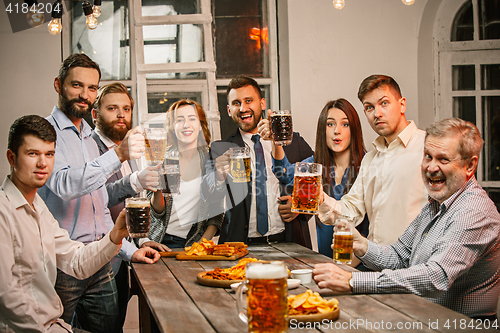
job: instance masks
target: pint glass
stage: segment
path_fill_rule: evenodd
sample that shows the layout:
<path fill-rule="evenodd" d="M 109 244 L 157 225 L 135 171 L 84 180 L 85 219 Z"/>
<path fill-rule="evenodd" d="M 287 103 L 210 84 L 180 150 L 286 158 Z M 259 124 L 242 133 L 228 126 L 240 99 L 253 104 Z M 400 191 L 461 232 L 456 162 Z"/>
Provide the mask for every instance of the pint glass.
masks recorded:
<path fill-rule="evenodd" d="M 296 213 L 317 214 L 322 186 L 322 165 L 315 163 L 298 162 L 295 165 L 294 181 L 292 199 L 292 204 L 291 211 Z"/>
<path fill-rule="evenodd" d="M 288 327 L 287 320 L 288 311 L 287 298 L 288 291 L 287 284 L 287 279 L 288 275 L 286 265 L 281 261 L 269 261 L 265 262 L 252 262 L 247 264 L 245 273 L 246 279 L 238 288 L 237 293 L 237 305 L 240 319 L 248 324 L 248 332 L 286 332 Z M 247 290 L 247 308 L 246 314 L 242 307 L 243 289 L 246 285 Z"/>
<path fill-rule="evenodd" d="M 270 121 L 270 123 L 273 135 L 273 140 L 276 145 L 283 146 L 288 145 L 292 142 L 293 134 L 293 127 L 291 113 L 289 110 L 279 110 L 275 111 L 272 111 Z"/>
<path fill-rule="evenodd" d="M 354 219 L 352 217 L 335 214 L 333 241 L 333 259 L 335 263 L 340 264 L 351 264 L 353 255 L 353 231 L 355 227 Z"/>
<path fill-rule="evenodd" d="M 148 198 L 128 198 L 125 200 L 126 214 L 126 226 L 129 233 L 130 237 L 137 238 L 148 237 L 150 226 L 150 202 Z"/>
<path fill-rule="evenodd" d="M 166 150 L 166 130 L 163 128 L 144 128 L 145 144 L 145 158 L 149 166 L 150 165 L 156 165 L 163 162 L 164 157 Z"/>
<path fill-rule="evenodd" d="M 179 164 L 161 164 L 159 171 L 159 189 L 164 197 L 178 195 L 179 193 L 181 179 L 180 172 Z"/>
<path fill-rule="evenodd" d="M 250 152 L 248 147 L 233 147 L 229 149 L 230 153 L 231 175 L 234 183 L 242 183 L 250 181 L 251 173 L 251 169 Z"/>

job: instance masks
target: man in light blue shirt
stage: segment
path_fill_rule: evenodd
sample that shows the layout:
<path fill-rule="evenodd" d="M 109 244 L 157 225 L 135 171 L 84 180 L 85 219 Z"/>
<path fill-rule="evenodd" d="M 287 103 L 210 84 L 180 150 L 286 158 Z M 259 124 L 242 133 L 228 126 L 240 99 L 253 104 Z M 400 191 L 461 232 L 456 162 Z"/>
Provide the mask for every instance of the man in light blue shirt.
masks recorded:
<path fill-rule="evenodd" d="M 114 226 L 108 208 L 108 196 L 105 185 L 108 178 L 120 169 L 123 161 L 140 157 L 144 148 L 144 141 L 139 128 L 135 128 L 128 133 L 121 144 L 100 156 L 98 147 L 91 135 L 91 128 L 83 118 L 89 113 L 96 98 L 100 75 L 99 66 L 84 54 L 75 54 L 68 57 L 61 66 L 58 77 L 54 79 L 54 87 L 59 96 L 58 104 L 47 119 L 55 128 L 57 135 L 54 171 L 44 187 L 38 192 L 51 212 L 58 221 L 61 227 L 67 230 L 71 239 L 80 241 L 86 244 L 100 239 Z M 109 263 L 87 280 L 78 280 L 58 270 L 56 290 L 64 306 L 64 313 L 62 317 L 66 322 L 71 322 L 75 311 L 79 322 L 83 329 L 93 332 L 120 332 L 117 293 L 112 270 Z M 131 243 L 124 240 L 118 257 L 130 261 L 152 263 L 158 260 L 159 256 L 156 250 L 147 247 L 138 249 Z"/>

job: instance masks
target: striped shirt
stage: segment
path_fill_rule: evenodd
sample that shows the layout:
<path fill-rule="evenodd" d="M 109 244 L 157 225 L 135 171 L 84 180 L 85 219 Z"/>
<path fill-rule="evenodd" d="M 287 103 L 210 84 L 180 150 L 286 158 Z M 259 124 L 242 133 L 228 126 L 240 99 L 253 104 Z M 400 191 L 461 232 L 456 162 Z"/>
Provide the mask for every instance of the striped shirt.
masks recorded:
<path fill-rule="evenodd" d="M 361 259 L 365 265 L 377 272 L 353 272 L 353 293 L 414 293 L 470 317 L 493 315 L 497 313 L 497 303 L 500 292 L 500 215 L 494 204 L 473 176 L 464 186 L 441 204 L 432 198 L 395 244 L 382 246 L 369 241 L 368 251 Z"/>

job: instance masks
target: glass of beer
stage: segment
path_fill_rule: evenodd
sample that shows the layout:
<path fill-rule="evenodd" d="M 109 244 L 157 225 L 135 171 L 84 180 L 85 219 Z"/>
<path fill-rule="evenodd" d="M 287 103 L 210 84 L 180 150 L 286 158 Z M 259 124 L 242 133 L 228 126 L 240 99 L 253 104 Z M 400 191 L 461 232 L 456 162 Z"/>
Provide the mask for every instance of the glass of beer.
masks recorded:
<path fill-rule="evenodd" d="M 353 231 L 355 227 L 354 219 L 351 217 L 338 214 L 335 214 L 334 228 L 333 241 L 333 259 L 335 263 L 340 264 L 351 264 L 353 256 Z"/>
<path fill-rule="evenodd" d="M 292 142 L 293 134 L 293 127 L 291 113 L 289 110 L 277 110 L 271 112 L 270 124 L 273 135 L 273 140 L 276 145 L 283 146 L 288 145 Z"/>
<path fill-rule="evenodd" d="M 322 165 L 315 163 L 298 162 L 295 165 L 294 181 L 292 199 L 292 204 L 291 211 L 296 213 L 317 214 L 322 186 Z"/>
<path fill-rule="evenodd" d="M 150 202 L 148 198 L 128 198 L 125 200 L 126 214 L 126 226 L 129 233 L 130 237 L 135 238 L 139 238 L 148 237 L 150 226 Z"/>
<path fill-rule="evenodd" d="M 156 165 L 163 162 L 166 150 L 166 130 L 163 128 L 144 128 L 145 144 L 145 157 L 148 165 Z"/>
<path fill-rule="evenodd" d="M 159 171 L 159 186 L 158 190 L 161 190 L 163 197 L 174 196 L 180 194 L 180 184 L 181 180 L 179 164 L 161 164 Z"/>
<path fill-rule="evenodd" d="M 234 183 L 242 183 L 250 181 L 251 173 L 251 169 L 250 152 L 248 147 L 233 147 L 229 149 L 230 154 L 231 174 Z"/>
<path fill-rule="evenodd" d="M 236 297 L 238 310 L 240 319 L 248 324 L 248 332 L 286 332 L 288 327 L 287 318 L 288 313 L 287 296 L 288 292 L 287 281 L 288 274 L 287 269 L 283 261 L 264 261 L 247 263 L 245 272 L 246 280 L 238 288 Z M 247 289 L 247 305 L 246 312 L 243 308 L 243 289 Z"/>

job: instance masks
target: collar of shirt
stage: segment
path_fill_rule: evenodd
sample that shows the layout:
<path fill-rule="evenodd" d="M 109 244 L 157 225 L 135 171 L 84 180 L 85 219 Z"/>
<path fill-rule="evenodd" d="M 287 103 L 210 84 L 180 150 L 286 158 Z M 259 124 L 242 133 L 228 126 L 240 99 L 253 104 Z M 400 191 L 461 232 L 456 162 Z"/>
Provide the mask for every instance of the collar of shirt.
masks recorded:
<path fill-rule="evenodd" d="M 53 117 L 56 125 L 61 131 L 65 129 L 72 128 L 80 137 L 80 133 L 83 138 L 89 137 L 91 134 L 91 128 L 85 120 L 86 119 L 82 119 L 81 124 L 81 134 L 71 120 L 67 117 L 65 113 L 56 106 L 55 106 L 51 114 Z"/>
<path fill-rule="evenodd" d="M 117 147 L 117 144 L 103 134 L 101 130 L 96 127 L 94 130 L 101 140 L 107 147 L 109 149 L 113 149 L 111 148 Z"/>
<path fill-rule="evenodd" d="M 389 144 L 389 147 L 386 147 L 386 141 L 384 136 L 380 136 L 372 143 L 375 148 L 379 151 L 384 151 L 388 149 L 390 147 L 395 146 L 400 142 L 406 147 L 414 134 L 418 129 L 414 122 L 410 119 L 409 123 L 405 129 L 398 135 L 398 139 L 395 140 Z"/>
<path fill-rule="evenodd" d="M 3 190 L 11 204 L 17 209 L 25 205 L 30 206 L 26 199 L 25 198 L 10 178 L 10 174 L 6 176 L 2 185 Z"/>

